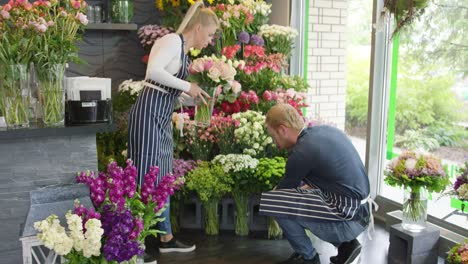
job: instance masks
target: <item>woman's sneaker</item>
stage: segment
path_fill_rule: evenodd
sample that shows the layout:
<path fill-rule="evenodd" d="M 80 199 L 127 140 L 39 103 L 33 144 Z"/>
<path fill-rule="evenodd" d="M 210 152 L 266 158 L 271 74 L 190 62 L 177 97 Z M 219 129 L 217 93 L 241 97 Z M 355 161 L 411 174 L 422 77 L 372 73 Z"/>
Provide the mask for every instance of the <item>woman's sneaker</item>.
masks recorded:
<path fill-rule="evenodd" d="M 194 251 L 197 247 L 194 245 L 186 245 L 179 241 L 178 241 L 174 238 L 167 242 L 160 242 L 159 251 L 160 253 L 179 252 L 185 253 Z"/>

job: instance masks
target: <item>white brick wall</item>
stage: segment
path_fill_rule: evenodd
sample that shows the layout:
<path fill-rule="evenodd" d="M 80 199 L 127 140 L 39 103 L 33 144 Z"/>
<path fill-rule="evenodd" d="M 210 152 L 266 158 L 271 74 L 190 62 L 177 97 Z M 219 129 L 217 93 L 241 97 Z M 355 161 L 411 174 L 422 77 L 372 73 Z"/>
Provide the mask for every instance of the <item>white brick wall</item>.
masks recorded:
<path fill-rule="evenodd" d="M 309 101 L 311 105 L 308 110 L 308 116 L 312 118 L 316 118 L 336 124 L 340 129 L 344 129 L 345 117 L 346 83 L 346 37 L 347 9 L 348 5 L 347 0 L 313 0 L 310 5 L 309 16 L 309 35 L 308 70 L 307 74 L 310 86 L 312 87 L 309 92 Z"/>

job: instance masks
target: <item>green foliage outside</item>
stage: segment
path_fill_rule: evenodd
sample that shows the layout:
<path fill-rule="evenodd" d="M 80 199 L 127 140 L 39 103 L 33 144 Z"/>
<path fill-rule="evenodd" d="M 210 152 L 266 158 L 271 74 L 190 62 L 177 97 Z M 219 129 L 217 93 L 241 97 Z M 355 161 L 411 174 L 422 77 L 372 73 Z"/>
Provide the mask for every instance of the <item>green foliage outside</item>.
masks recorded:
<path fill-rule="evenodd" d="M 468 8 L 466 1 L 433 0 L 418 21 L 414 21 L 413 25 L 401 32 L 398 68 L 398 76 L 395 121 L 395 146 L 414 149 L 420 148 L 430 151 L 442 146 L 457 147 L 467 147 L 468 132 L 455 124 L 468 121 L 468 114 L 464 105 L 454 92 L 454 86 L 458 83 L 462 82 L 466 75 L 466 60 L 467 56 L 466 52 L 467 34 L 458 34 L 466 31 L 467 21 L 461 17 L 466 17 Z M 347 70 L 346 129 L 359 128 L 365 128 L 367 123 L 370 50 L 368 32 L 360 33 L 358 29 L 366 27 L 370 21 L 362 20 L 356 25 L 351 25 L 350 34 L 351 45 L 348 49 Z M 366 6 L 367 0 L 356 0 L 349 4 L 351 9 L 357 6 Z"/>

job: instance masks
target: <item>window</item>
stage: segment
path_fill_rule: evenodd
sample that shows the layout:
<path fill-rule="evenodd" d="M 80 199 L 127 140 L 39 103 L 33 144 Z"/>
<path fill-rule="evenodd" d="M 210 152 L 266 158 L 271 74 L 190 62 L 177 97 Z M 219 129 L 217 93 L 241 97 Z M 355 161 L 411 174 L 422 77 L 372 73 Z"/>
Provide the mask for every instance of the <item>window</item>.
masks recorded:
<path fill-rule="evenodd" d="M 392 75 L 390 87 L 386 156 L 387 160 L 399 154 L 402 149 L 417 149 L 428 152 L 442 159 L 444 164 L 448 166 L 450 176 L 453 182 L 457 173 L 456 168 L 468 159 L 468 131 L 466 125 L 468 121 L 468 101 L 466 97 L 468 90 L 466 60 L 468 56 L 466 45 L 468 38 L 465 34 L 459 33 L 466 31 L 467 23 L 465 19 L 468 6 L 463 7 L 463 1 L 455 0 L 439 0 L 431 1 L 423 14 L 406 30 L 402 31 L 393 37 Z M 468 230 L 467 214 L 460 211 L 460 202 L 446 195 L 432 194 L 428 208 L 428 213 L 433 216 Z M 403 198 L 402 190 L 387 186 L 382 182 L 381 195 L 401 203 Z"/>

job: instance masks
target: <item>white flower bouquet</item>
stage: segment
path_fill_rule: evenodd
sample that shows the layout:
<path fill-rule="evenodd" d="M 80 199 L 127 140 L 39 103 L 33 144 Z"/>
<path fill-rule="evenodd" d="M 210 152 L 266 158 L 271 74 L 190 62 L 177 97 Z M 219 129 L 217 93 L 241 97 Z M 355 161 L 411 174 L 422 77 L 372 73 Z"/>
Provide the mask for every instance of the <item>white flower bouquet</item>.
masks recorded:
<path fill-rule="evenodd" d="M 232 180 L 232 195 L 234 199 L 236 208 L 236 217 L 235 232 L 237 235 L 244 236 L 248 235 L 249 231 L 248 224 L 248 212 L 247 208 L 249 196 L 255 189 L 256 180 L 254 173 L 259 161 L 251 156 L 242 154 L 230 154 L 226 155 L 219 155 L 214 158 L 212 162 L 213 164 L 222 166 L 225 173 L 227 173 Z"/>
<path fill-rule="evenodd" d="M 264 156 L 266 146 L 273 144 L 273 140 L 267 133 L 265 126 L 265 116 L 258 112 L 254 111 L 246 111 L 248 112 L 237 113 L 232 115 L 232 118 L 239 121 L 239 126 L 235 129 L 234 133 L 235 137 L 235 141 L 239 144 L 241 149 L 243 149 L 243 153 L 249 155 L 253 157 L 259 157 Z"/>
<path fill-rule="evenodd" d="M 260 27 L 259 35 L 265 40 L 265 46 L 268 53 L 282 53 L 287 59 L 291 54 L 292 48 L 294 41 L 298 34 L 297 30 L 293 28 L 277 25 L 264 25 Z"/>
<path fill-rule="evenodd" d="M 44 220 L 36 222 L 34 225 L 35 229 L 39 231 L 37 236 L 44 244 L 48 248 L 55 251 L 57 254 L 62 256 L 70 262 L 68 263 L 88 263 L 92 259 L 99 259 L 101 252 L 101 241 L 104 231 L 101 225 L 101 221 L 96 218 L 89 218 L 83 225 L 82 217 L 76 214 L 72 214 L 69 210 L 66 216 L 69 232 L 67 233 L 65 229 L 61 224 L 57 216 L 53 214 L 48 217 Z"/>

